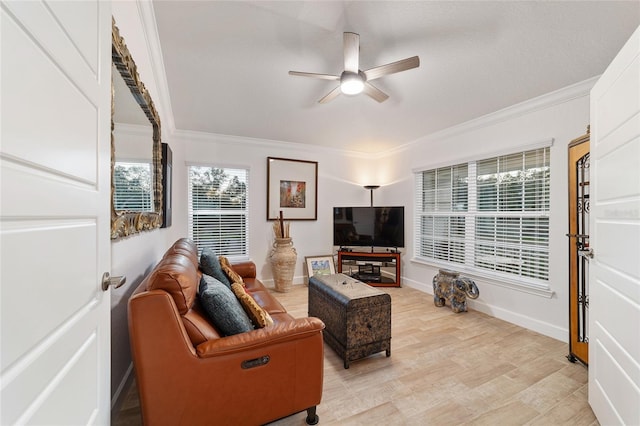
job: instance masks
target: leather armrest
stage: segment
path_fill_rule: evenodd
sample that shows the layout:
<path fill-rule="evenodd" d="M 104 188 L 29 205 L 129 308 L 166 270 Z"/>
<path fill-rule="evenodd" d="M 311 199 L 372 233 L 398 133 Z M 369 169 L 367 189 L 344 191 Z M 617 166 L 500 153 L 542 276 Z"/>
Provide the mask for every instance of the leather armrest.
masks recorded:
<path fill-rule="evenodd" d="M 243 278 L 256 278 L 256 266 L 254 262 L 250 261 L 246 261 L 238 263 L 231 265 L 233 270 L 239 275 Z"/>
<path fill-rule="evenodd" d="M 262 347 L 270 346 L 275 343 L 298 340 L 312 335 L 321 333 L 324 328 L 324 324 L 320 319 L 313 317 L 295 319 L 256 330 L 225 337 L 205 342 L 197 346 L 196 350 L 199 357 L 203 358 L 207 358 L 241 352 Z"/>

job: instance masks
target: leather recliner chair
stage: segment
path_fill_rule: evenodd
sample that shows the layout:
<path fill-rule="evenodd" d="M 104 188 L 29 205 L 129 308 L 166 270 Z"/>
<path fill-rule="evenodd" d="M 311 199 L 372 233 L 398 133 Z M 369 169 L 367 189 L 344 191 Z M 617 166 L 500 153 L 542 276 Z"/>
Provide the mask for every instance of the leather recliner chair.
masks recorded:
<path fill-rule="evenodd" d="M 197 248 L 191 240 L 181 238 L 170 248 L 159 263 L 135 290 L 129 301 L 128 312 L 130 338 L 143 422 L 148 425 L 211 425 L 215 424 L 260 425 L 307 409 L 307 424 L 317 424 L 316 406 L 321 402 L 323 382 L 323 323 L 317 318 L 293 318 L 256 277 L 255 264 L 247 262 L 233 266 L 258 304 L 273 317 L 273 325 L 230 336 L 222 336 L 209 320 L 199 304 L 196 294 L 202 273 L 199 269 Z"/>

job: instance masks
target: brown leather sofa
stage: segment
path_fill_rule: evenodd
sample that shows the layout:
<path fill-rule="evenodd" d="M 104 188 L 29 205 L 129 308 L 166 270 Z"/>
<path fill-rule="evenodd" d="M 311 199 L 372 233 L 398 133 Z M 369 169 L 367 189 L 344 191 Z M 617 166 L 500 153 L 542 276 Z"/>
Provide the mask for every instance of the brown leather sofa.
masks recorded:
<path fill-rule="evenodd" d="M 190 240 L 181 238 L 172 245 L 159 263 L 141 283 L 130 298 L 128 308 L 130 338 L 143 422 L 147 425 L 260 425 L 307 409 L 307 424 L 317 424 L 316 406 L 321 402 L 323 382 L 323 323 L 317 318 L 293 318 L 256 277 L 255 263 L 249 262 L 233 265 L 233 269 L 242 277 L 247 288 L 258 303 L 273 319 L 273 325 L 230 336 L 223 337 L 210 322 L 200 306 L 196 295 L 201 276 L 196 245 Z"/>

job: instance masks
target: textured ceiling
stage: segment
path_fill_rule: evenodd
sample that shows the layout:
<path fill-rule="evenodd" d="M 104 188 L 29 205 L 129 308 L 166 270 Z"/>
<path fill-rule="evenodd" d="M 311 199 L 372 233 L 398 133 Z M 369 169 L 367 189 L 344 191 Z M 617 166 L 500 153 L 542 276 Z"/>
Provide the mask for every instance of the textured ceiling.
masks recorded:
<path fill-rule="evenodd" d="M 371 153 L 376 153 L 402 145 L 432 133 L 601 74 L 640 23 L 640 1 L 487 2 L 415 1 L 163 1 L 153 2 L 176 129 L 318 145 Z M 360 68 L 364 70 L 418 54 L 421 67 L 377 79 L 374 84 L 391 97 L 381 104 L 364 95 L 340 96 L 326 105 L 316 102 L 336 86 L 336 82 L 287 75 L 289 70 L 336 74 L 343 70 L 342 34 L 345 30 L 360 34 Z"/>

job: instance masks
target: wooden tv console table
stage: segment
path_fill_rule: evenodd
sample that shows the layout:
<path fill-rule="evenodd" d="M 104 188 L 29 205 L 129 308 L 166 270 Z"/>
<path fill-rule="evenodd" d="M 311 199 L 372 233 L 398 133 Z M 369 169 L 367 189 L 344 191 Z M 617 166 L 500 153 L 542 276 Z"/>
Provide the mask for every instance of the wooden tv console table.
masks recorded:
<path fill-rule="evenodd" d="M 366 252 L 338 251 L 338 273 L 343 273 L 372 286 L 400 287 L 400 264 L 400 252 Z M 395 269 L 395 274 L 384 274 L 384 267 Z"/>

